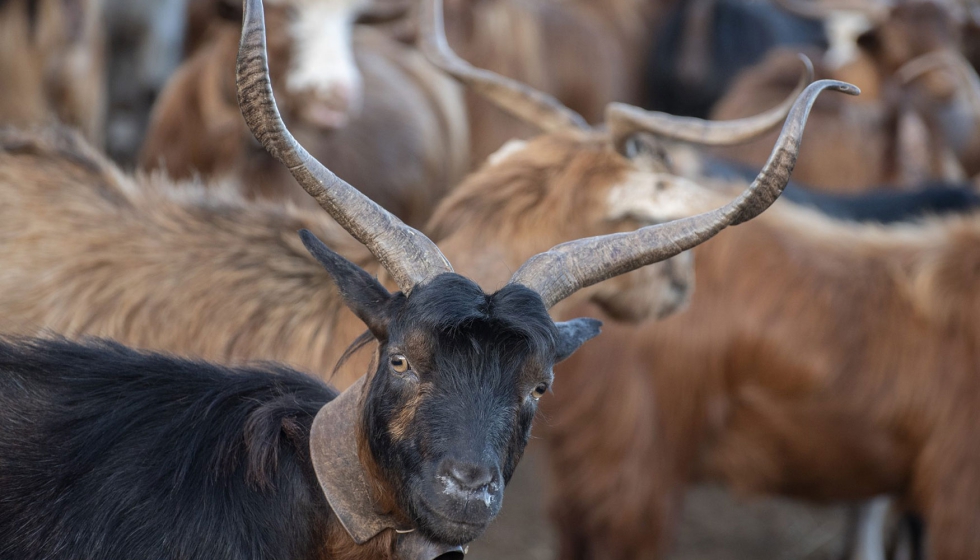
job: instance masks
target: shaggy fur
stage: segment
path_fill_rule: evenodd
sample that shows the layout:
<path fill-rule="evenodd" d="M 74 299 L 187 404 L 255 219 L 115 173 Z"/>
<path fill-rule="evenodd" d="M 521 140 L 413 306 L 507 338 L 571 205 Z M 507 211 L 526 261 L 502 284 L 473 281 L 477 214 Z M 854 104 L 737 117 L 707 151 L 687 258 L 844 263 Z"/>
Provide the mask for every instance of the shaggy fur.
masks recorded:
<path fill-rule="evenodd" d="M 24 560 L 57 558 L 85 560 L 130 558 L 287 559 L 361 558 L 366 556 L 342 552 L 355 547 L 331 514 L 314 475 L 308 452 L 310 427 L 315 413 L 337 393 L 317 380 L 271 364 L 231 369 L 154 354 L 139 353 L 112 342 L 92 340 L 79 344 L 60 339 L 5 339 L 0 344 L 0 399 L 4 428 L 0 438 L 0 484 L 5 490 L 0 499 L 0 558 Z M 390 538 L 371 549 L 372 558 L 390 557 Z"/>
<path fill-rule="evenodd" d="M 291 130 L 312 154 L 337 174 L 408 223 L 420 228 L 443 195 L 463 177 L 469 167 L 469 147 L 464 103 L 460 87 L 424 60 L 421 54 L 371 28 L 357 28 L 354 37 L 355 58 L 365 81 L 362 111 L 340 130 L 325 131 L 306 123 L 298 113 L 306 99 L 289 93 L 281 83 L 291 62 L 292 47 L 285 8 L 271 3 L 266 8 L 271 73 L 278 103 Z M 211 25 L 207 38 L 171 78 L 156 104 L 140 160 L 142 169 L 164 169 L 172 178 L 185 179 L 199 174 L 208 179 L 229 179 L 241 182 L 251 196 L 290 200 L 313 209 L 317 204 L 294 182 L 287 169 L 257 145 L 242 118 L 236 96 L 235 73 L 241 22 L 218 20 Z"/>
<path fill-rule="evenodd" d="M 155 178 L 130 179 L 72 135 L 53 133 L 41 137 L 9 131 L 0 136 L 0 200 L 0 223 L 0 258 L 3 262 L 0 325 L 5 332 L 31 332 L 46 327 L 69 336 L 84 334 L 109 337 L 136 346 L 233 363 L 258 358 L 282 361 L 327 377 L 345 345 L 365 328 L 341 304 L 332 280 L 302 246 L 295 232 L 303 227 L 314 231 L 340 253 L 366 267 L 375 266 L 368 252 L 322 212 L 312 213 L 287 206 L 247 202 L 233 192 L 202 188 L 191 184 L 179 188 Z M 355 364 L 343 387 L 365 371 L 363 362 Z"/>
<path fill-rule="evenodd" d="M 101 143 L 105 114 L 103 33 L 101 19 L 101 0 L 6 0 L 0 4 L 0 84 L 0 125 L 25 126 L 59 122 L 79 128 L 94 143 Z"/>
<path fill-rule="evenodd" d="M 973 412 L 980 397 L 980 300 L 976 288 L 980 275 L 980 214 L 929 220 L 917 225 L 863 226 L 838 222 L 780 202 L 759 220 L 723 233 L 697 250 L 698 286 L 689 309 L 660 322 L 635 329 L 611 324 L 602 337 L 558 370 L 555 398 L 545 403 L 546 429 L 557 493 L 551 508 L 560 527 L 562 558 L 658 558 L 666 552 L 686 485 L 703 477 L 721 480 L 742 494 L 776 493 L 822 501 L 857 500 L 888 492 L 925 518 L 930 558 L 941 560 L 973 558 L 980 554 L 980 540 L 974 527 L 980 501 L 980 452 L 975 444 Z"/>
<path fill-rule="evenodd" d="M 234 363 L 252 359 L 275 359 L 327 378 L 349 343 L 365 330 L 364 324 L 340 304 L 334 285 L 301 244 L 295 231 L 309 228 L 335 251 L 373 273 L 386 277 L 367 252 L 323 213 L 246 200 L 232 191 L 190 185 L 176 186 L 154 177 L 129 178 L 71 134 L 53 131 L 40 135 L 10 131 L 0 132 L 0 263 L 0 331 L 30 334 L 43 327 L 72 337 L 83 334 L 109 337 L 133 346 Z M 597 136 L 566 134 L 538 138 L 519 153 L 474 174 L 438 212 L 429 229 L 457 271 L 491 290 L 501 287 L 526 259 L 563 241 L 636 228 L 641 223 L 628 216 L 612 220 L 606 215 L 609 189 L 645 164 L 621 157 Z M 578 292 L 571 300 L 596 299 L 616 310 L 664 312 L 684 301 L 690 279 L 689 262 L 681 259 L 652 266 Z M 332 382 L 343 388 L 365 372 L 371 354 L 365 351 L 346 363 Z"/>

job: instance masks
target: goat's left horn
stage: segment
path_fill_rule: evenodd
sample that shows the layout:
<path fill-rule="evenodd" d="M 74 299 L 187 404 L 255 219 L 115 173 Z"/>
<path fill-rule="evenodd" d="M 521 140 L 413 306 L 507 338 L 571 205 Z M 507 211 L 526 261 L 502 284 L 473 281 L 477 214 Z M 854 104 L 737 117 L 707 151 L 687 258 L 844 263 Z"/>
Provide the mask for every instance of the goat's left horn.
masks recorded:
<path fill-rule="evenodd" d="M 290 133 L 283 122 L 274 99 L 268 65 L 262 0 L 245 0 L 244 22 L 237 64 L 237 80 L 239 104 L 246 122 L 254 135 L 270 153 L 286 166 L 297 181 L 330 215 L 356 239 L 367 247 L 391 275 L 401 290 L 408 295 L 413 288 L 442 273 L 452 272 L 452 268 L 437 246 L 422 233 L 408 226 L 330 171 L 305 150 Z"/>
<path fill-rule="evenodd" d="M 564 243 L 531 258 L 513 275 L 510 282 L 525 286 L 537 292 L 549 308 L 578 290 L 643 266 L 665 260 L 706 241 L 728 226 L 738 224 L 753 218 L 769 207 L 780 195 L 788 182 L 797 159 L 802 133 L 812 105 L 823 90 L 830 89 L 853 95 L 861 93 L 856 86 L 838 81 L 822 80 L 809 85 L 795 102 L 767 163 L 750 187 L 730 203 L 713 211 L 663 224 L 646 227 L 633 232 L 613 234 Z"/>
<path fill-rule="evenodd" d="M 620 103 L 612 103 L 607 106 L 605 120 L 614 144 L 620 151 L 630 135 L 641 132 L 648 132 L 659 136 L 696 144 L 716 146 L 732 145 L 748 141 L 772 129 L 784 120 L 798 97 L 807 85 L 813 81 L 814 75 L 813 66 L 808 57 L 800 53 L 799 57 L 804 66 L 804 73 L 798 85 L 785 100 L 775 107 L 763 113 L 750 117 L 727 121 L 711 121 L 689 117 L 681 117 L 655 111 L 649 111 L 631 105 Z"/>
<path fill-rule="evenodd" d="M 423 0 L 421 4 L 420 23 L 420 49 L 431 63 L 466 86 L 513 115 L 546 131 L 552 131 L 564 128 L 590 128 L 582 116 L 564 105 L 554 97 L 517 81 L 483 69 L 476 68 L 458 56 L 450 47 L 445 34 L 443 10 L 443 0 Z"/>

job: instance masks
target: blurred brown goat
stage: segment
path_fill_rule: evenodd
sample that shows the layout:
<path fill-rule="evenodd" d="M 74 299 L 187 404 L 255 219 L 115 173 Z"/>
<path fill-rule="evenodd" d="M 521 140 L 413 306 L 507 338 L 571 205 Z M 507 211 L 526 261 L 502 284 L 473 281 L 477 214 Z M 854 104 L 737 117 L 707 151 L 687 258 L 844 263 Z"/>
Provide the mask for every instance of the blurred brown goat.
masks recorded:
<path fill-rule="evenodd" d="M 539 0 L 530 1 L 494 0 L 475 2 L 468 0 L 448 0 L 446 4 L 446 26 L 449 43 L 462 57 L 475 65 L 531 85 L 554 96 L 591 123 L 602 122 L 604 108 L 613 101 L 636 103 L 640 92 L 638 80 L 643 55 L 651 40 L 660 2 L 644 0 L 617 0 L 612 2 Z M 478 164 L 510 139 L 531 137 L 536 130 L 472 93 L 468 97 L 473 164 Z"/>
<path fill-rule="evenodd" d="M 855 38 L 850 55 L 828 54 L 817 63 L 817 76 L 854 81 L 866 95 L 856 101 L 826 98 L 815 106 L 812 125 L 806 136 L 809 149 L 800 161 L 793 180 L 818 188 L 839 192 L 858 192 L 878 187 L 908 188 L 929 180 L 957 181 L 980 172 L 980 117 L 977 82 L 964 77 L 957 68 L 939 67 L 912 76 L 906 71 L 921 58 L 943 53 L 960 58 L 959 67 L 969 67 L 960 54 L 960 25 L 948 10 L 934 2 L 913 1 L 899 3 L 866 32 Z M 712 112 L 712 118 L 734 118 L 751 113 L 785 94 L 793 83 L 793 54 L 778 50 L 753 69 L 744 72 Z M 764 163 L 771 136 L 719 152 L 726 157 L 755 167 Z"/>
<path fill-rule="evenodd" d="M 104 58 L 101 0 L 0 0 L 0 116 L 0 124 L 23 126 L 60 122 L 78 128 L 95 144 L 102 142 L 105 113 Z"/>
<path fill-rule="evenodd" d="M 73 138 L 40 138 L 10 131 L 0 139 L 0 328 L 15 332 L 44 327 L 69 335 L 90 334 L 110 337 L 132 345 L 225 361 L 276 359 L 325 375 L 364 325 L 341 306 L 326 272 L 302 250 L 293 232 L 303 226 L 314 230 L 340 252 L 371 272 L 381 270 L 329 220 L 298 209 L 245 201 L 240 196 L 191 187 L 179 188 L 163 181 L 132 180 Z M 854 93 L 842 83 L 812 84 L 791 107 L 788 102 L 747 121 L 720 123 L 682 121 L 624 106 L 610 108 L 610 131 L 554 124 L 571 113 L 552 99 L 495 75 L 453 67 L 454 75 L 522 114 L 534 113 L 541 122 L 551 122 L 550 132 L 521 145 L 512 145 L 467 179 L 437 210 L 426 231 L 459 271 L 490 289 L 504 285 L 523 261 L 563 241 L 625 231 L 693 214 L 692 207 L 703 208 L 704 189 L 667 173 L 660 153 L 626 137 L 644 131 L 717 143 L 760 133 L 791 113 L 774 154 L 773 166 L 758 177 L 754 189 L 784 186 L 809 107 L 819 92 L 829 87 Z M 684 254 L 579 291 L 569 302 L 594 301 L 612 313 L 637 319 L 670 313 L 687 299 L 691 278 L 690 256 Z M 433 6 L 426 4 L 433 57 L 443 64 L 448 55 Z"/>
<path fill-rule="evenodd" d="M 354 47 L 349 69 L 340 55 L 338 75 L 321 75 L 322 86 L 299 87 L 313 71 L 303 70 L 302 64 L 317 65 L 328 52 L 306 61 L 310 40 L 297 35 L 297 18 L 304 16 L 288 2 L 267 6 L 271 67 L 279 104 L 290 127 L 314 155 L 347 181 L 359 185 L 366 195 L 416 227 L 423 225 L 437 202 L 469 169 L 468 129 L 462 92 L 454 83 L 429 65 L 419 53 L 374 29 L 353 25 L 353 15 L 347 16 L 348 40 Z M 170 81 L 156 104 L 141 159 L 144 169 L 162 168 L 175 179 L 186 179 L 198 174 L 208 179 L 230 179 L 240 183 L 248 193 L 269 198 L 286 198 L 313 207 L 313 200 L 294 184 L 289 172 L 256 144 L 241 117 L 236 99 L 234 67 L 240 34 L 239 15 L 226 20 L 215 15 L 205 36 Z M 338 87 L 356 98 L 335 109 L 331 92 Z M 327 0 L 294 0 L 310 10 L 325 9 L 333 4 Z M 328 85 L 346 76 L 357 85 Z M 322 49 L 344 49 L 333 41 Z"/>
<path fill-rule="evenodd" d="M 601 338 L 559 371 L 545 426 L 556 492 L 551 509 L 560 528 L 561 558 L 590 559 L 662 558 L 667 551 L 687 486 L 700 479 L 720 480 L 740 494 L 782 494 L 821 502 L 861 500 L 888 493 L 925 518 L 929 559 L 946 560 L 979 557 L 980 449 L 975 442 L 975 414 L 980 398 L 980 214 L 889 227 L 848 224 L 781 202 L 763 217 L 738 230 L 724 233 L 696 250 L 697 287 L 689 308 L 660 322 L 637 328 L 609 324 Z"/>

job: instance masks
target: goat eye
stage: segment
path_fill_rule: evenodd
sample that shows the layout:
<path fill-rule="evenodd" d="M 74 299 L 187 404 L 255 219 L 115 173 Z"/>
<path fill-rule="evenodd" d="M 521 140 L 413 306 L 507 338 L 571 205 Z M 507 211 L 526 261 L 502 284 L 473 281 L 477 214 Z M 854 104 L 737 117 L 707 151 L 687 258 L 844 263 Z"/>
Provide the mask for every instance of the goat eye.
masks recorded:
<path fill-rule="evenodd" d="M 400 373 L 404 373 L 410 369 L 409 363 L 407 359 L 404 355 L 399 354 L 395 354 L 390 357 L 389 362 L 391 367 L 395 372 Z"/>
<path fill-rule="evenodd" d="M 531 394 L 532 398 L 536 400 L 540 399 L 547 391 L 549 387 L 547 383 L 539 383 L 534 389 Z"/>

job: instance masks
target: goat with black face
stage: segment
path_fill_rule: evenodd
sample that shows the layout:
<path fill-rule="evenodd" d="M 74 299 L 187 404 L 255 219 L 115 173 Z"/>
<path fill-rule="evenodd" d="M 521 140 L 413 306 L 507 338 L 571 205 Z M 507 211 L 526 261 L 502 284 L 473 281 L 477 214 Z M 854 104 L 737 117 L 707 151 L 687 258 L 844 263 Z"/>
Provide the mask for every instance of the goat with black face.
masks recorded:
<path fill-rule="evenodd" d="M 156 557 L 171 559 L 404 559 L 459 558 L 464 544 L 476 538 L 500 510 L 504 488 L 524 452 L 538 400 L 552 384 L 552 366 L 599 332 L 599 322 L 587 318 L 554 323 L 547 310 L 577 290 L 671 257 L 706 241 L 725 227 L 756 217 L 782 193 L 794 164 L 807 114 L 818 93 L 829 88 L 854 94 L 853 85 L 827 81 L 811 84 L 795 102 L 768 164 L 744 194 L 719 209 L 674 222 L 561 244 L 528 260 L 502 289 L 490 294 L 455 272 L 433 242 L 385 211 L 313 159 L 287 131 L 274 102 L 268 70 L 261 0 L 245 0 L 244 25 L 238 63 L 239 101 L 246 121 L 258 140 L 289 169 L 300 185 L 382 264 L 399 291 L 390 293 L 381 282 L 304 231 L 300 233 L 307 248 L 332 276 L 346 305 L 368 326 L 368 337 L 379 341 L 374 368 L 340 395 L 299 375 L 239 369 L 250 385 L 236 392 L 230 371 L 203 364 L 137 353 L 115 346 L 0 342 L 0 399 L 13 400 L 0 408 L 12 428 L 0 434 L 0 482 L 10 495 L 0 496 L 0 539 L 0 558 L 86 559 Z M 511 88 L 531 113 L 558 123 L 585 123 L 553 99 L 501 80 L 494 91 Z M 423 10 L 425 26 L 441 25 L 436 2 L 428 1 Z M 462 75 L 470 70 L 448 55 L 443 36 L 437 49 Z M 37 444 L 69 433 L 73 447 Z M 186 512 L 170 506 L 172 496 L 183 496 Z M 133 518 L 134 505 L 152 518 Z M 186 450 L 179 441 L 196 442 Z"/>
<path fill-rule="evenodd" d="M 340 399 L 362 393 L 363 404 L 351 408 L 360 411 L 359 455 L 366 450 L 386 487 L 382 490 L 422 533 L 445 543 L 463 544 L 476 538 L 501 508 L 504 486 L 511 477 L 527 443 L 537 403 L 552 383 L 552 365 L 570 355 L 586 340 L 598 334 L 600 322 L 590 319 L 553 323 L 536 292 L 514 283 L 489 296 L 472 281 L 451 273 L 442 273 L 406 296 L 401 292 L 389 293 L 375 278 L 337 255 L 308 232 L 301 233 L 308 249 L 334 276 L 348 305 L 369 327 L 371 336 L 379 341 L 377 367 L 367 388 L 361 380 Z M 321 481 L 345 479 L 332 472 L 322 472 Z M 332 489 L 337 494 L 348 494 L 348 487 Z M 342 420 L 331 423 L 331 429 L 344 424 Z M 374 502 L 386 500 L 376 495 Z"/>

